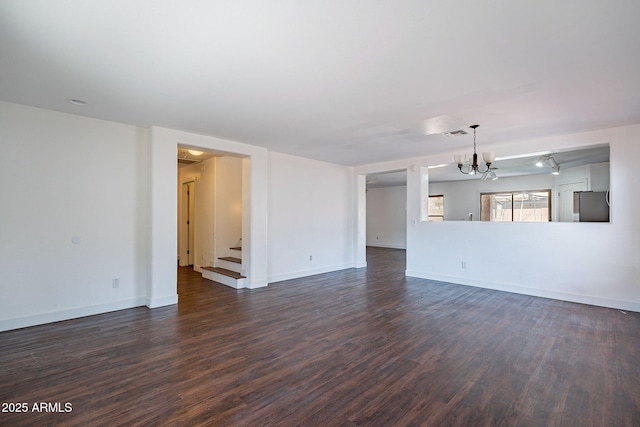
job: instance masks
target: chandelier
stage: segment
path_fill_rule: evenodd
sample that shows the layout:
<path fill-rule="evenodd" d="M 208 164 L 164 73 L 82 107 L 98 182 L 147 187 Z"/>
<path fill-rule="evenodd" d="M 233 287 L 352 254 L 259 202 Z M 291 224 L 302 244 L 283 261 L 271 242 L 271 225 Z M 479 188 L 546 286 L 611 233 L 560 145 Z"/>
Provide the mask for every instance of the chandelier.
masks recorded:
<path fill-rule="evenodd" d="M 482 157 L 485 164 L 482 168 L 478 163 L 478 156 L 476 150 L 476 129 L 480 126 L 476 124 L 469 127 L 473 129 L 474 135 L 473 154 L 471 160 L 467 160 L 466 155 L 458 154 L 454 155 L 454 159 L 461 173 L 470 175 L 483 174 L 482 178 L 483 180 L 490 178 L 494 180 L 498 178 L 495 172 L 496 168 L 492 168 L 491 165 L 495 159 L 495 152 L 483 152 Z"/>

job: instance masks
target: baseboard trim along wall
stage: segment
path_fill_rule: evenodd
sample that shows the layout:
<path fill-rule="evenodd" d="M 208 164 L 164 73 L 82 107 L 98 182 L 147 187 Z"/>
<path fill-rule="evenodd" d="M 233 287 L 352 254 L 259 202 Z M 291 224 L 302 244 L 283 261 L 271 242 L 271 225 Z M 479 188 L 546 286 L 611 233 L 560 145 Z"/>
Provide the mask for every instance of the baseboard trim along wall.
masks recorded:
<path fill-rule="evenodd" d="M 170 305 L 174 305 L 178 303 L 178 295 L 176 294 L 163 297 L 156 297 L 146 298 L 146 303 L 144 304 L 149 308 L 156 308 Z"/>
<path fill-rule="evenodd" d="M 307 270 L 303 270 L 295 272 L 273 276 L 269 276 L 268 282 L 271 283 L 277 282 L 304 277 L 336 271 L 352 268 L 355 267 L 351 264 L 343 264 L 341 265 L 329 266 L 316 269 Z"/>
<path fill-rule="evenodd" d="M 10 319 L 0 320 L 0 332 L 61 321 L 68 320 L 125 309 L 145 306 L 145 297 L 131 299 L 84 307 L 63 310 Z"/>
<path fill-rule="evenodd" d="M 250 289 L 255 289 L 265 287 L 269 286 L 268 285 L 268 281 L 265 279 L 259 279 L 261 280 L 256 280 L 245 282 L 245 288 Z"/>
<path fill-rule="evenodd" d="M 399 249 L 406 250 L 406 245 L 402 245 L 390 244 L 378 242 L 370 242 L 372 243 L 367 243 L 366 246 L 378 247 L 382 248 Z"/>
<path fill-rule="evenodd" d="M 636 302 L 618 300 L 588 295 L 573 294 L 549 290 L 523 287 L 513 285 L 490 282 L 478 281 L 466 281 L 460 277 L 439 276 L 417 271 L 406 270 L 405 275 L 407 276 L 467 286 L 477 287 L 520 294 L 540 297 L 564 301 L 591 305 L 616 309 L 640 312 L 640 303 Z"/>

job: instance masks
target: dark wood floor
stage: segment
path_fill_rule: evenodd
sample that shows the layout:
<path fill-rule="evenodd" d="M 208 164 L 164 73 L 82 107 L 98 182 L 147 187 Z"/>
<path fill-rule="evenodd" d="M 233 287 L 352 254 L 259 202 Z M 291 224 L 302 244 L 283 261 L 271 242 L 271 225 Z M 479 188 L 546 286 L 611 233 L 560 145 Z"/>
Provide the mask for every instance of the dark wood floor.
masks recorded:
<path fill-rule="evenodd" d="M 404 250 L 368 249 L 368 269 L 348 270 L 277 283 L 263 289 L 238 291 L 205 281 L 188 269 L 179 270 L 180 305 L 151 310 L 140 308 L 0 333 L 0 402 L 30 404 L 28 413 L 0 413 L 1 426 L 68 425 L 97 426 L 135 425 L 342 426 L 640 426 L 640 314 L 404 277 Z M 34 402 L 71 403 L 72 412 L 31 413 Z"/>

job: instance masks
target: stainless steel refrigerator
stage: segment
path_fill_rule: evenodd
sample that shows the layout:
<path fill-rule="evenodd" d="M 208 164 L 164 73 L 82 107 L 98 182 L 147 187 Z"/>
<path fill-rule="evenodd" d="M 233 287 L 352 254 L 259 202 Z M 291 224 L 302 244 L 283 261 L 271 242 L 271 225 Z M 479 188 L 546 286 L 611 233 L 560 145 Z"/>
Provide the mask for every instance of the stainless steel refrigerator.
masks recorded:
<path fill-rule="evenodd" d="M 609 196 L 608 192 L 602 191 L 579 191 L 574 193 L 574 222 L 609 222 Z"/>

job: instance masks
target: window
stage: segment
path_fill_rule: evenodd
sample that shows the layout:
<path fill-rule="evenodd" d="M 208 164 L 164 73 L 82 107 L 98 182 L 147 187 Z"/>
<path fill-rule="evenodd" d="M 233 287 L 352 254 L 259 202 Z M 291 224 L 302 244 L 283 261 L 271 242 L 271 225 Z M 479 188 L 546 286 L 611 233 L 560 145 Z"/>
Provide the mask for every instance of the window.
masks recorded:
<path fill-rule="evenodd" d="M 534 191 L 511 191 L 495 193 L 483 193 L 480 195 L 481 201 L 481 220 L 486 221 L 509 222 L 551 222 L 551 190 L 536 190 Z"/>
<path fill-rule="evenodd" d="M 430 195 L 428 203 L 428 221 L 444 221 L 444 195 Z"/>

